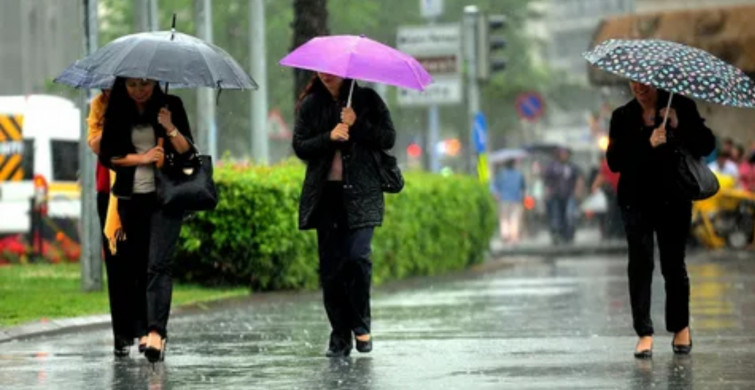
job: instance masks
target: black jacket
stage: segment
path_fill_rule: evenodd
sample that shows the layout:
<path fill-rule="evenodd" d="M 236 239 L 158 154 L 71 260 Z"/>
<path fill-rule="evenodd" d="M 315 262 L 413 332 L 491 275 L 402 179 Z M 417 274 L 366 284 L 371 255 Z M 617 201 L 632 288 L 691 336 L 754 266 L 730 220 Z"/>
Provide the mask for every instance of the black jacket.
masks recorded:
<path fill-rule="evenodd" d="M 341 148 L 343 167 L 343 196 L 349 229 L 372 226 L 379 226 L 382 222 L 384 211 L 384 198 L 381 188 L 380 177 L 374 152 L 379 150 L 392 148 L 395 142 L 395 132 L 388 109 L 377 93 L 367 88 L 355 87 L 352 100 L 352 107 L 355 111 L 357 118 L 349 133 L 349 142 L 335 142 L 330 140 L 330 132 L 340 121 L 341 109 L 345 106 L 350 80 L 344 80 L 344 85 L 340 94 L 341 98 L 336 102 L 324 87 L 317 88 L 301 102 L 295 124 L 293 140 L 293 149 L 299 158 L 306 162 L 307 167 L 299 207 L 299 229 L 310 229 L 318 227 L 318 211 L 329 171 L 337 148 Z"/>
<path fill-rule="evenodd" d="M 112 193 L 118 198 L 130 198 L 133 193 L 133 188 L 136 166 L 127 167 L 117 166 L 112 163 L 112 159 L 124 157 L 128 154 L 137 153 L 131 139 L 131 133 L 133 126 L 122 120 L 109 120 L 106 116 L 102 137 L 99 158 L 103 165 L 113 170 L 116 174 L 116 178 L 112 188 Z M 172 95 L 162 95 L 159 102 L 150 102 L 158 105 L 167 107 L 171 112 L 172 122 L 183 136 L 193 143 L 189 121 L 181 99 Z M 163 145 L 166 157 L 170 154 L 178 155 L 172 144 L 167 138 L 166 131 L 157 121 L 156 113 L 153 118 L 145 118 L 145 123 L 150 124 L 155 132 L 155 138 L 164 137 L 165 141 Z M 167 163 L 162 169 L 170 169 Z"/>
<path fill-rule="evenodd" d="M 651 147 L 650 137 L 654 128 L 662 125 L 663 119 L 659 111 L 667 105 L 668 94 L 659 90 L 655 127 L 643 126 L 643 110 L 636 98 L 613 112 L 610 124 L 609 144 L 606 157 L 611 170 L 620 174 L 618 189 L 618 200 L 621 205 L 642 205 L 651 203 L 656 204 L 666 201 L 678 201 L 684 199 L 673 186 L 669 177 L 674 174 L 672 155 L 674 148 L 684 147 L 697 158 L 710 154 L 715 146 L 715 138 L 700 116 L 694 101 L 679 95 L 673 96 L 672 107 L 676 111 L 679 123 L 678 128 L 673 130 L 667 122 L 667 143 L 656 148 Z"/>

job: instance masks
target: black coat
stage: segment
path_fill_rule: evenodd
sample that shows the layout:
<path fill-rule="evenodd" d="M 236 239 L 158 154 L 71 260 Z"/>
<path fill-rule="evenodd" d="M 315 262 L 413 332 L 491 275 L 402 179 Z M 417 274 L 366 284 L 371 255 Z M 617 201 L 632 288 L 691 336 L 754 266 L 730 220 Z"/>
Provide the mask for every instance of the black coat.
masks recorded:
<path fill-rule="evenodd" d="M 620 174 L 618 189 L 618 200 L 621 205 L 642 205 L 651 203 L 655 204 L 665 201 L 680 201 L 684 199 L 673 186 L 669 176 L 674 174 L 672 167 L 672 153 L 674 149 L 683 146 L 697 158 L 710 154 L 715 146 L 715 139 L 711 131 L 705 124 L 692 100 L 679 95 L 673 96 L 672 107 L 676 111 L 679 123 L 675 130 L 667 123 L 667 143 L 654 149 L 649 141 L 654 128 L 662 125 L 663 119 L 659 112 L 667 103 L 669 94 L 659 91 L 655 121 L 655 127 L 645 126 L 643 120 L 643 110 L 636 98 L 613 112 L 610 124 L 609 144 L 606 157 L 611 170 Z"/>
<path fill-rule="evenodd" d="M 123 120 L 110 120 L 106 116 L 102 137 L 99 158 L 103 165 L 113 170 L 116 174 L 116 178 L 112 188 L 112 193 L 118 198 L 130 198 L 133 192 L 134 177 L 136 170 L 136 166 L 126 167 L 113 165 L 111 160 L 124 157 L 128 154 L 135 154 L 136 150 L 131 139 L 131 133 L 134 125 L 128 125 L 129 121 Z M 150 103 L 162 107 L 166 106 L 171 112 L 172 122 L 178 130 L 189 142 L 193 143 L 189 121 L 181 100 L 178 96 L 160 94 L 156 101 Z M 157 114 L 155 113 L 149 118 L 145 118 L 145 123 L 151 125 L 155 133 L 155 139 L 162 137 L 166 139 L 163 146 L 166 157 L 170 154 L 178 155 L 172 144 L 167 138 L 166 131 L 157 121 Z M 166 170 L 171 168 L 166 163 L 162 169 Z"/>
<path fill-rule="evenodd" d="M 377 93 L 370 89 L 356 86 L 353 93 L 352 106 L 358 118 L 349 131 L 349 140 L 345 142 L 330 141 L 330 132 L 340 121 L 340 114 L 348 94 L 349 80 L 345 80 L 338 102 L 321 85 L 305 98 L 299 107 L 293 135 L 293 148 L 297 156 L 305 162 L 307 166 L 299 207 L 299 229 L 310 229 L 318 227 L 318 214 L 324 189 L 334 156 L 337 149 L 341 149 L 343 166 L 343 196 L 349 229 L 373 226 L 378 226 L 382 223 L 384 211 L 384 201 L 377 164 L 374 155 L 375 151 L 392 148 L 395 142 L 395 132 L 388 109 Z"/>

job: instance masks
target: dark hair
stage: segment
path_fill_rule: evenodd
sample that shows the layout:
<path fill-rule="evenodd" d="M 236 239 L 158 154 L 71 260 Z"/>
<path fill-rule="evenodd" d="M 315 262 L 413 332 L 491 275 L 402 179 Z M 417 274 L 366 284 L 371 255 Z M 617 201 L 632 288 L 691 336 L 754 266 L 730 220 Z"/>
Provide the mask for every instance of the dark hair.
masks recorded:
<path fill-rule="evenodd" d="M 314 73 L 305 87 L 299 95 L 295 109 L 296 112 L 298 112 L 304 99 L 310 94 L 320 91 L 324 91 L 327 92 L 327 89 L 319 78 L 316 73 Z"/>
<path fill-rule="evenodd" d="M 511 169 L 513 169 L 515 166 L 515 162 L 517 162 L 513 159 L 509 159 L 511 160 L 506 160 L 504 164 L 506 168 Z"/>
<path fill-rule="evenodd" d="M 719 149 L 718 153 L 717 158 L 722 159 L 728 159 L 731 157 L 731 153 L 728 151 L 723 149 Z"/>
<path fill-rule="evenodd" d="M 320 79 L 315 72 L 310 80 L 299 96 L 297 102 L 294 112 L 298 112 L 304 99 L 310 94 L 319 93 L 323 93 L 330 97 L 330 93 Z M 340 99 L 346 101 L 352 79 L 343 78 L 343 81 L 340 92 Z"/>
<path fill-rule="evenodd" d="M 156 120 L 160 108 L 164 106 L 166 101 L 166 96 L 160 87 L 159 83 L 155 83 L 153 93 L 146 105 L 144 111 L 140 114 L 134 101 L 128 94 L 126 87 L 126 78 L 122 77 L 117 77 L 113 85 L 110 93 L 109 100 L 105 113 L 105 124 L 117 124 L 118 127 L 130 129 L 135 125 L 140 124 L 153 124 Z"/>

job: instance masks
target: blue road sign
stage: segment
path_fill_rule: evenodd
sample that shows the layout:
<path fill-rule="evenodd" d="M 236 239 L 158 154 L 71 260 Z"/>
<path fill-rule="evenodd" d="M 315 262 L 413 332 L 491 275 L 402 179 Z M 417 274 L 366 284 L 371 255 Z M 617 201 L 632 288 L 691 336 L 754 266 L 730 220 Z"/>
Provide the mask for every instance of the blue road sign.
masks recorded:
<path fill-rule="evenodd" d="M 487 126 L 485 117 L 482 112 L 478 112 L 475 116 L 473 127 L 473 133 L 472 137 L 477 153 L 482 153 L 486 150 L 487 134 Z"/>

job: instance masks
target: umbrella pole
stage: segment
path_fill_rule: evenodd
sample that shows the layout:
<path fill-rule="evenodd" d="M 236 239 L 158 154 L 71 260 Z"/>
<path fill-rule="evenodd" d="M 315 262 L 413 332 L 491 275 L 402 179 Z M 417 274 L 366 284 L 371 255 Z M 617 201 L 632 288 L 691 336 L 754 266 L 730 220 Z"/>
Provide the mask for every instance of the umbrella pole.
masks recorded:
<path fill-rule="evenodd" d="M 352 78 L 347 103 L 347 107 L 349 108 L 351 107 L 352 99 L 353 92 L 355 84 L 355 80 L 353 79 Z"/>
<path fill-rule="evenodd" d="M 171 35 L 170 40 L 173 41 L 174 39 L 175 30 L 176 24 L 176 13 L 173 13 L 172 20 L 171 31 Z M 166 82 L 165 91 L 163 92 L 167 95 L 169 91 L 169 83 Z"/>
<path fill-rule="evenodd" d="M 665 128 L 668 118 L 671 104 L 674 94 L 675 93 L 671 92 L 667 103 L 666 110 L 663 122 L 662 127 Z"/>

